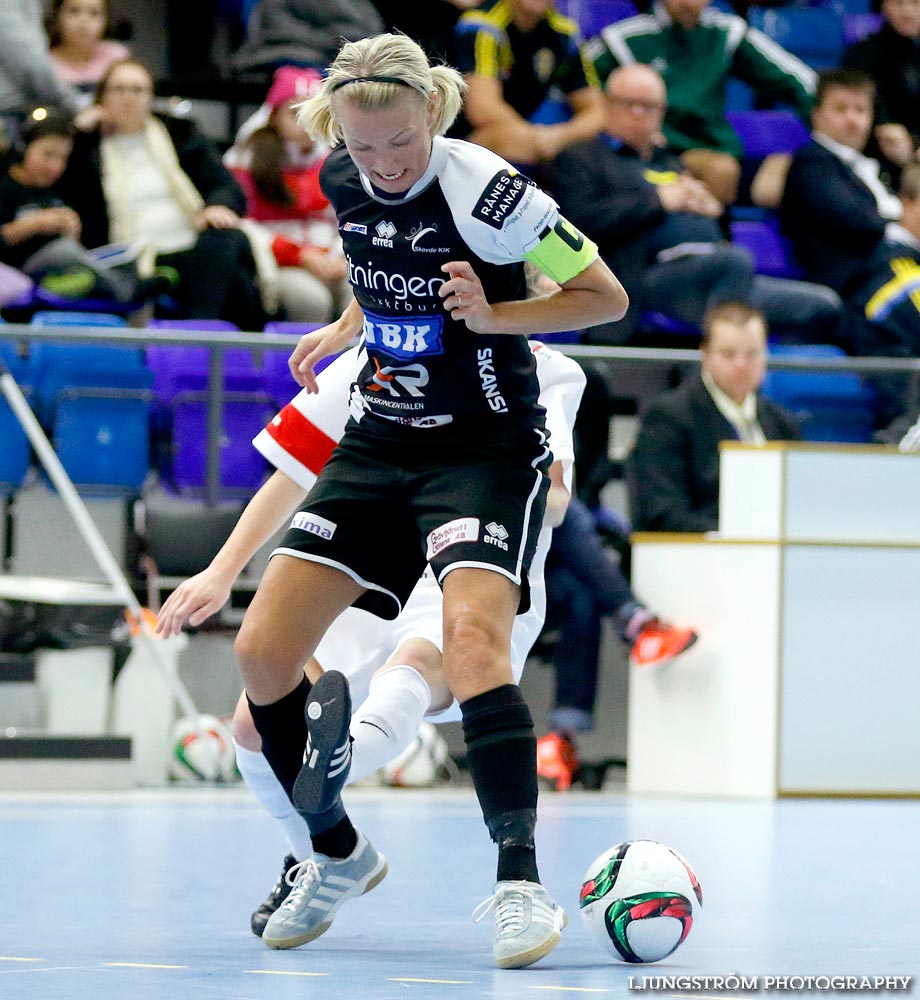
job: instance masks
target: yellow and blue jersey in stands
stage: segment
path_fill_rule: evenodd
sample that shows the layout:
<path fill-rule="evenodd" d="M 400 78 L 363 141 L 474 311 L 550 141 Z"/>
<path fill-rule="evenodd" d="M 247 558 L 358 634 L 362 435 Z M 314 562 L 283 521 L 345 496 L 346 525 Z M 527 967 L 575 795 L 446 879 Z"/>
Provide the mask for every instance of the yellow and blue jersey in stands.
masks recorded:
<path fill-rule="evenodd" d="M 457 67 L 464 73 L 490 77 L 500 81 L 505 101 L 525 118 L 530 118 L 555 86 L 565 94 L 591 86 L 598 87 L 597 77 L 592 65 L 583 58 L 576 23 L 551 8 L 533 30 L 524 32 L 513 23 L 510 0 L 492 0 L 478 8 L 464 13 L 458 21 L 456 33 Z"/>

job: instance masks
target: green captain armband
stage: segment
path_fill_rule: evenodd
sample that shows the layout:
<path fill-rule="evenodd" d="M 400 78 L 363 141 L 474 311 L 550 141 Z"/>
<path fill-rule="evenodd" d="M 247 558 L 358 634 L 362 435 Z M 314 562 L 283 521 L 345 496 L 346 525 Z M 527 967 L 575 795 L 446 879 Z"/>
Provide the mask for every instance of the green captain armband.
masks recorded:
<path fill-rule="evenodd" d="M 560 284 L 566 283 L 584 270 L 597 257 L 598 249 L 595 243 L 586 237 L 560 215 L 554 226 L 543 230 L 536 245 L 530 250 L 524 253 L 524 259 L 534 265 L 551 278 Z"/>

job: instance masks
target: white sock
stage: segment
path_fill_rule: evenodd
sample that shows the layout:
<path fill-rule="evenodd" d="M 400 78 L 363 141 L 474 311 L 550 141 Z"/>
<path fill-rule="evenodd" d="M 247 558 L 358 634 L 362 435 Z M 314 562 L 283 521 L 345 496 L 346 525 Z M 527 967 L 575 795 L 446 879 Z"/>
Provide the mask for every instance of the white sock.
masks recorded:
<path fill-rule="evenodd" d="M 374 676 L 370 685 L 368 697 L 353 715 L 349 730 L 354 740 L 352 747 L 352 762 L 349 781 L 357 780 L 374 772 L 394 758 L 411 744 L 431 703 L 431 692 L 423 676 L 410 665 L 395 665 Z"/>
<path fill-rule="evenodd" d="M 281 825 L 290 846 L 290 852 L 299 860 L 304 860 L 312 854 L 312 846 L 306 822 L 296 811 L 263 754 L 245 749 L 234 741 L 238 769 L 245 782 L 263 808 Z"/>

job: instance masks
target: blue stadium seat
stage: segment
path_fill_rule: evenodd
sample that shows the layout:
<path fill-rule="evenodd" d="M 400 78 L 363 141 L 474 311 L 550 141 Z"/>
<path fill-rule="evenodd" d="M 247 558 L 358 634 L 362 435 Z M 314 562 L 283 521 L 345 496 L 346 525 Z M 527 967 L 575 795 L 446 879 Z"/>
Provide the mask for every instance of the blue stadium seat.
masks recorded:
<path fill-rule="evenodd" d="M 762 31 L 785 49 L 792 53 L 816 70 L 832 68 L 839 65 L 844 49 L 843 15 L 830 7 L 803 7 L 791 6 L 780 8 L 766 8 L 753 7 L 747 12 L 750 26 Z"/>
<path fill-rule="evenodd" d="M 50 432 L 54 446 L 68 475 L 83 492 L 131 493 L 139 491 L 149 469 L 150 428 L 149 421 L 152 374 L 143 364 L 143 357 L 139 349 L 110 345 L 37 342 L 31 348 L 30 365 L 36 413 Z"/>
<path fill-rule="evenodd" d="M 128 326 L 127 321 L 124 317 L 108 313 L 69 309 L 71 310 L 40 311 L 35 313 L 30 320 L 30 325 L 42 327 L 65 326 L 78 326 L 116 328 L 122 328 Z"/>
<path fill-rule="evenodd" d="M 858 374 L 845 372 L 768 371 L 762 390 L 767 397 L 789 409 L 801 419 L 803 439 L 810 441 L 852 443 L 866 443 L 872 441 L 876 403 L 876 394 Z M 775 345 L 770 347 L 770 356 L 778 357 L 829 358 L 845 357 L 845 352 L 833 345 Z"/>
<path fill-rule="evenodd" d="M 30 445 L 27 437 L 4 395 L 0 394 L 0 476 L 0 494 L 10 496 L 22 483 L 30 465 Z M 0 341 L 0 356 L 6 369 L 19 384 L 25 369 L 25 364 L 18 356 L 14 346 L 8 342 Z"/>
<path fill-rule="evenodd" d="M 802 270 L 796 261 L 789 241 L 780 231 L 778 223 L 772 217 L 761 220 L 740 220 L 731 222 L 731 232 L 732 242 L 747 249 L 754 259 L 755 270 L 757 274 L 774 277 L 802 279 Z"/>

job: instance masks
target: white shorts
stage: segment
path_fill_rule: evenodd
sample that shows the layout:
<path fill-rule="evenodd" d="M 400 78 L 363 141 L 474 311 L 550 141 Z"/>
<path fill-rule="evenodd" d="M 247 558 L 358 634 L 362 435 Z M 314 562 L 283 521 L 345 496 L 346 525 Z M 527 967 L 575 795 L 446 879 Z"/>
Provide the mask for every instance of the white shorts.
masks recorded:
<path fill-rule="evenodd" d="M 361 610 L 349 607 L 332 625 L 317 648 L 314 656 L 323 668 L 339 670 L 348 678 L 353 705 L 357 707 L 367 698 L 371 679 L 403 642 L 412 638 L 425 638 L 443 652 L 443 603 L 441 590 L 429 566 L 418 582 L 400 615 L 391 622 Z M 542 628 L 545 615 L 546 598 L 543 571 L 552 531 L 543 527 L 539 537 L 530 573 L 531 605 L 526 614 L 516 616 L 512 632 L 511 651 L 512 674 L 516 683 L 520 681 L 527 657 Z M 437 723 L 459 721 L 462 717 L 456 700 L 442 710 L 428 714 L 425 718 Z"/>

